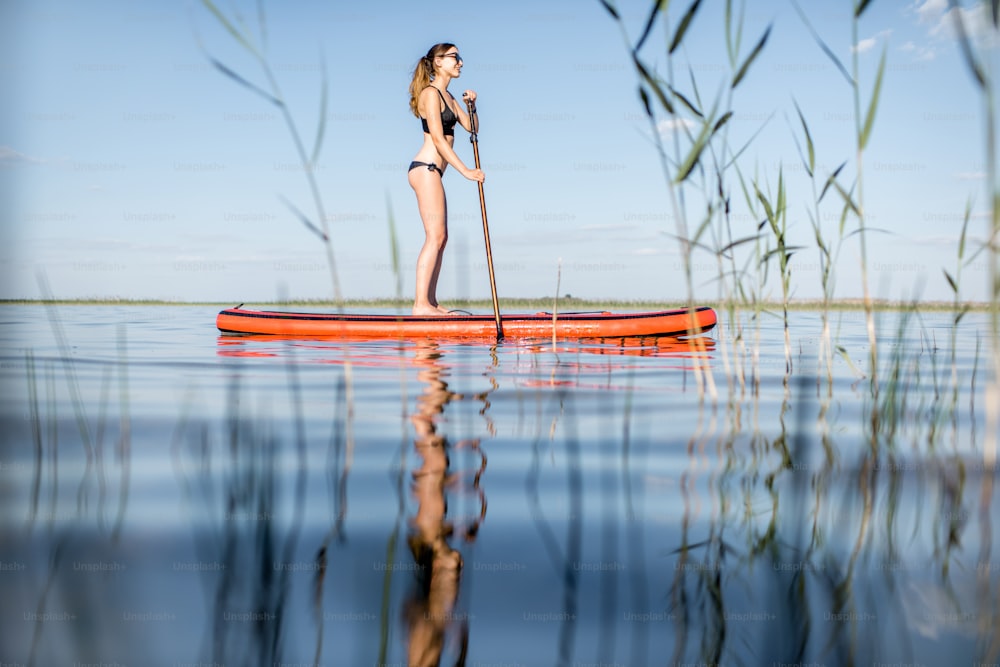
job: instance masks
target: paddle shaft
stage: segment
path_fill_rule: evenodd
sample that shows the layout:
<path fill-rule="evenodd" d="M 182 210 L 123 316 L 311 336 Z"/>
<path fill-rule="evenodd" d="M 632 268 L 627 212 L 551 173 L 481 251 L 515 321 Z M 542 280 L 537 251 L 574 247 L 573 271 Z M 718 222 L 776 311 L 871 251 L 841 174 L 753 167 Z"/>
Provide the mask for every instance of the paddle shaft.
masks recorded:
<path fill-rule="evenodd" d="M 492 300 L 495 318 L 498 342 L 504 338 L 499 307 L 491 249 L 490 239 L 485 202 L 484 187 L 482 182 L 477 182 L 482 216 L 486 253 Z M 471 125 L 470 140 L 473 146 L 475 167 L 480 170 L 480 161 L 477 136 L 478 122 L 475 105 L 471 100 L 466 100 Z"/>

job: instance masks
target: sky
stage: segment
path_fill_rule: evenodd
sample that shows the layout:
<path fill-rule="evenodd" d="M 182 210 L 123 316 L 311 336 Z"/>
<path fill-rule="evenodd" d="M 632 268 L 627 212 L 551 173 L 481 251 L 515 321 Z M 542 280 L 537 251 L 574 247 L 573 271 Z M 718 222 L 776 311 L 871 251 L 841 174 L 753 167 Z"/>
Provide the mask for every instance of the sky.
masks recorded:
<path fill-rule="evenodd" d="M 497 288 L 500 297 L 547 297 L 557 293 L 592 299 L 678 301 L 689 294 L 677 237 L 680 223 L 694 230 L 702 223 L 705 182 L 697 171 L 676 194 L 684 200 L 675 208 L 656 138 L 671 152 L 697 127 L 690 115 L 645 117 L 627 43 L 641 34 L 651 2 L 616 0 L 621 27 L 597 0 L 566 0 L 447 3 L 312 1 L 264 2 L 263 23 L 254 2 L 220 0 L 219 5 L 264 52 L 307 152 L 315 145 L 320 116 L 325 118 L 320 154 L 312 169 L 324 208 L 340 287 L 344 298 L 393 298 L 397 292 L 390 219 L 396 231 L 403 297 L 412 296 L 416 255 L 425 237 L 405 169 L 423 142 L 418 120 L 409 113 L 407 88 L 415 62 L 436 41 L 454 42 L 465 60 L 462 76 L 449 86 L 456 99 L 468 87 L 479 94 L 479 143 Z M 237 302 L 331 298 L 334 291 L 323 244 L 288 207 L 318 222 L 308 178 L 280 109 L 219 71 L 211 57 L 261 88 L 269 85 L 260 67 L 200 2 L 101 0 L 5 0 L 0 9 L 0 298 L 107 298 Z M 942 270 L 956 275 L 958 241 L 967 204 L 971 206 L 968 256 L 987 234 L 985 125 L 980 98 L 955 42 L 946 0 L 874 0 L 852 41 L 850 0 L 799 3 L 822 40 L 848 69 L 857 53 L 862 110 L 866 109 L 882 53 L 887 61 L 877 115 L 862 161 L 862 202 L 868 218 L 868 282 L 874 297 L 949 301 L 953 296 Z M 849 189 L 857 176 L 854 105 L 849 82 L 817 44 L 789 0 L 756 0 L 745 4 L 740 63 L 770 25 L 768 43 L 737 88 L 728 95 L 732 71 L 724 40 L 723 0 L 704 1 L 679 48 L 668 58 L 668 41 L 689 3 L 675 0 L 641 49 L 642 60 L 691 100 L 733 112 L 724 135 L 745 182 L 774 195 L 780 173 L 787 188 L 787 244 L 801 247 L 790 259 L 792 299 L 818 299 L 823 291 L 813 225 L 813 190 L 801 158 L 804 141 L 795 103 L 809 124 L 820 182 L 845 161 L 840 180 Z M 451 169 L 445 176 L 450 236 L 437 295 L 441 300 L 490 297 L 477 187 Z M 747 207 L 736 170 L 730 168 L 731 232 L 716 218 L 693 257 L 692 294 L 706 303 L 722 295 L 714 247 L 755 234 L 764 214 Z M 822 233 L 838 247 L 834 295 L 855 299 L 863 294 L 857 220 L 847 219 L 844 241 L 837 243 L 842 199 L 829 192 L 817 210 Z M 750 243 L 737 247 L 736 262 L 763 298 L 782 298 L 774 266 L 761 286 Z M 962 298 L 986 299 L 989 267 L 984 253 L 962 267 Z M 967 1 L 962 12 L 975 34 L 983 30 L 983 13 Z M 466 165 L 474 162 L 468 135 L 458 128 L 455 148 Z M 325 112 L 320 104 L 324 72 L 329 94 Z M 997 73 L 995 50 L 981 42 Z"/>

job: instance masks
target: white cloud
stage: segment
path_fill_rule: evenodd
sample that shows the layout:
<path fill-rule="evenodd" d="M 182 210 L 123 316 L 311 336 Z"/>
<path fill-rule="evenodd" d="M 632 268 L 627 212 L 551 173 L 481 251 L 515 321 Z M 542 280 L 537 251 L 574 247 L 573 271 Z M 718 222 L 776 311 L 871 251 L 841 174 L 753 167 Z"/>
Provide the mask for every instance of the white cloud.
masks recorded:
<path fill-rule="evenodd" d="M 870 50 L 875 46 L 877 42 L 876 38 L 872 38 L 862 39 L 852 48 L 852 52 L 862 53 L 866 52 Z"/>
<path fill-rule="evenodd" d="M 863 53 L 872 49 L 877 44 L 880 39 L 886 40 L 892 35 L 892 29 L 885 29 L 868 38 L 862 39 L 852 48 L 852 52 Z"/>
<path fill-rule="evenodd" d="M 852 52 L 863 53 L 870 50 L 875 46 L 877 42 L 876 38 L 872 37 L 873 38 L 862 39 L 852 48 Z"/>
<path fill-rule="evenodd" d="M 960 7 L 949 7 L 947 0 L 927 0 L 915 8 L 919 24 L 929 24 L 928 35 L 933 38 L 951 40 L 957 38 L 956 18 L 961 18 L 966 34 L 979 43 L 981 47 L 989 47 L 994 44 L 995 38 L 988 15 L 987 3 L 974 3 L 970 8 Z"/>
<path fill-rule="evenodd" d="M 924 0 L 924 2 L 916 2 L 909 7 L 917 14 L 919 21 L 923 23 L 930 22 L 936 22 L 941 15 L 947 11 L 947 0 Z"/>
<path fill-rule="evenodd" d="M 7 146 L 0 145 L 0 166 L 19 164 L 39 164 L 43 162 L 42 160 L 25 155 Z"/>
<path fill-rule="evenodd" d="M 692 120 L 684 118 L 678 118 L 674 117 L 660 121 L 657 125 L 657 128 L 661 135 L 667 135 L 685 128 L 690 130 L 697 126 Z"/>

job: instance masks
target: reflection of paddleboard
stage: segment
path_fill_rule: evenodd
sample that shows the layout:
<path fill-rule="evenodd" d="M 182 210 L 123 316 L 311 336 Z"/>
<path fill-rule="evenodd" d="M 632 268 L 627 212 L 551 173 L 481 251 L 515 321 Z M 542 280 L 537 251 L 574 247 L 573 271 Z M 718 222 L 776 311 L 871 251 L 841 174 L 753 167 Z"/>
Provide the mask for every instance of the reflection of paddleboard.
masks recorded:
<path fill-rule="evenodd" d="M 224 333 L 267 334 L 291 336 L 316 336 L 342 338 L 432 338 L 485 339 L 496 338 L 496 322 L 493 315 L 462 315 L 435 317 L 414 316 L 253 311 L 237 307 L 221 311 L 217 317 L 217 328 Z M 549 338 L 553 336 L 564 339 L 675 336 L 698 334 L 712 329 L 716 323 L 716 314 L 710 307 L 700 307 L 692 310 L 684 309 L 649 312 L 622 313 L 600 312 L 574 313 L 547 313 L 503 315 L 501 319 L 505 338 Z"/>

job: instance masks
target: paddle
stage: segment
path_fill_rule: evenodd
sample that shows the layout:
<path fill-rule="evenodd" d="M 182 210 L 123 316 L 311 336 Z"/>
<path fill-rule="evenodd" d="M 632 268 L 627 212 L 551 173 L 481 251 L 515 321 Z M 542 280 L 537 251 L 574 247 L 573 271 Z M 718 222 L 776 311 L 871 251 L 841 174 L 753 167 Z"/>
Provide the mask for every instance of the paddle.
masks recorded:
<path fill-rule="evenodd" d="M 478 182 L 478 189 L 481 207 L 487 262 L 489 272 L 490 284 L 497 334 L 497 340 L 501 341 L 504 337 L 499 308 L 492 257 L 485 202 L 483 182 Z M 470 118 L 470 140 L 473 145 L 475 165 L 476 169 L 480 169 L 480 163 L 477 132 L 478 124 L 475 103 L 467 98 L 465 100 Z"/>

